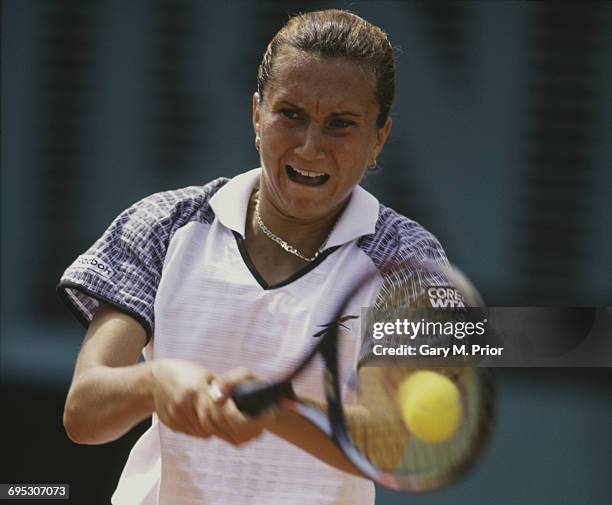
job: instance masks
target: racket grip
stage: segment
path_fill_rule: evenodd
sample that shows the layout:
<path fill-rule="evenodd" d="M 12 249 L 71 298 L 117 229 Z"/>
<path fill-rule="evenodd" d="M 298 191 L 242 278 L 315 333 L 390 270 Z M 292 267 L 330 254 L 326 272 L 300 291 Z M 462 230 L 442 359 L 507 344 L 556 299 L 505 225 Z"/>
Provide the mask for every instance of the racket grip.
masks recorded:
<path fill-rule="evenodd" d="M 295 398 L 295 394 L 290 383 L 278 383 L 274 384 L 258 381 L 251 381 L 235 386 L 233 390 L 232 398 L 238 409 L 245 414 L 254 417 L 270 407 L 278 404 L 279 400 L 284 397 L 289 398 Z"/>

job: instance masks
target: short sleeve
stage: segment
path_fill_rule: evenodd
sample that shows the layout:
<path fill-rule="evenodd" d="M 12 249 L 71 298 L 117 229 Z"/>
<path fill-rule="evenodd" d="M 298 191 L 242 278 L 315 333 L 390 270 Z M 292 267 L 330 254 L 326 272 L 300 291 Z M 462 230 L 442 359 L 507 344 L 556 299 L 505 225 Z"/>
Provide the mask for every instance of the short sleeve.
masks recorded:
<path fill-rule="evenodd" d="M 84 326 L 88 326 L 101 301 L 119 309 L 139 321 L 150 340 L 154 329 L 154 304 L 169 241 L 176 230 L 191 220 L 211 221 L 214 217 L 207 203 L 209 198 L 225 181 L 220 179 L 203 187 L 193 187 L 156 194 L 143 199 L 120 214 L 98 240 L 69 266 L 62 276 L 57 288 L 60 296 Z"/>

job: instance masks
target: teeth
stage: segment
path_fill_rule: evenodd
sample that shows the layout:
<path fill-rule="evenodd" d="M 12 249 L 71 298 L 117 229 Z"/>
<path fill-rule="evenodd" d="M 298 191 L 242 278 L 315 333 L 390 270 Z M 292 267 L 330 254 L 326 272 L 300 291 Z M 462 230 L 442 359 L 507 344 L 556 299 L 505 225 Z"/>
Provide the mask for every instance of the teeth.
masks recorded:
<path fill-rule="evenodd" d="M 294 167 L 290 167 L 294 170 L 301 175 L 308 177 L 314 178 L 322 176 L 327 174 L 317 172 L 305 171 L 298 169 Z"/>

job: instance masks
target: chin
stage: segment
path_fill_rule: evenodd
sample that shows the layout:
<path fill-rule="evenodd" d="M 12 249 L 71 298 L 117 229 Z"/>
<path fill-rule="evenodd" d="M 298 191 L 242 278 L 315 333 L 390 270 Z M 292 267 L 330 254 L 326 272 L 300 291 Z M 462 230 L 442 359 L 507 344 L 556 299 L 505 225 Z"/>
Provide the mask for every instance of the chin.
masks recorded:
<path fill-rule="evenodd" d="M 286 202 L 286 208 L 289 212 L 291 216 L 300 219 L 311 219 L 322 218 L 336 212 L 343 204 L 346 199 L 340 200 L 328 193 L 317 195 L 300 195 L 284 201 Z"/>
<path fill-rule="evenodd" d="M 305 200 L 295 201 L 295 200 L 287 204 L 286 208 L 290 216 L 299 219 L 313 219 L 324 216 L 331 211 L 330 210 L 327 205 L 323 205 L 319 202 L 310 200 L 304 201 Z"/>

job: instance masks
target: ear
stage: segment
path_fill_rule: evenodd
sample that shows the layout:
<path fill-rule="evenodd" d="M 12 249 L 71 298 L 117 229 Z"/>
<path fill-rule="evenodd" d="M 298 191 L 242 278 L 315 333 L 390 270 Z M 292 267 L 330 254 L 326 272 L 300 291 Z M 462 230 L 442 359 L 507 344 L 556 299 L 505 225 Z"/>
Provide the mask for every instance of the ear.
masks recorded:
<path fill-rule="evenodd" d="M 259 136 L 260 116 L 260 100 L 259 93 L 255 92 L 252 99 L 252 120 L 254 131 L 257 138 Z"/>
<path fill-rule="evenodd" d="M 374 146 L 372 150 L 371 156 L 369 161 L 369 165 L 374 165 L 378 157 L 382 151 L 387 139 L 388 138 L 392 128 L 392 119 L 389 115 L 383 127 L 377 129 L 377 138 Z"/>

